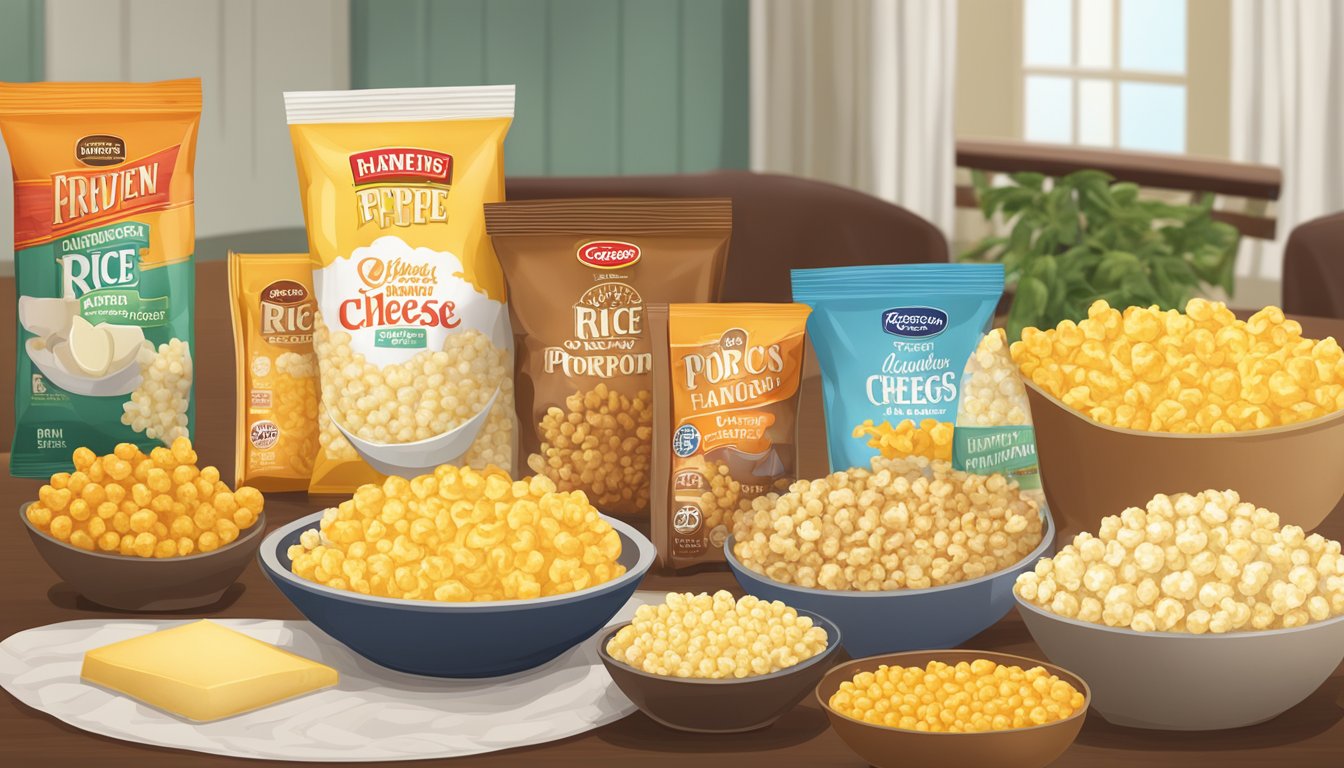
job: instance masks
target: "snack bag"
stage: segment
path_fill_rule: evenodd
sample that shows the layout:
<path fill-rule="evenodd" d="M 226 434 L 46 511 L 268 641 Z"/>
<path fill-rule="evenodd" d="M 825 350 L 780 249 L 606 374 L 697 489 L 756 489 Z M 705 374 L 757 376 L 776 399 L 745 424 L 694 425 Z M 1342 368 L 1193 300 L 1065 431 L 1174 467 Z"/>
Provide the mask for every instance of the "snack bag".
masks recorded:
<path fill-rule="evenodd" d="M 654 407 L 654 486 L 651 529 L 663 567 L 676 569 L 703 563 L 724 563 L 723 547 L 740 512 L 750 509 L 753 499 L 774 492 L 784 492 L 796 478 L 797 454 L 796 427 L 809 307 L 799 304 L 659 304 L 648 308 L 648 322 L 653 344 Z"/>
<path fill-rule="evenodd" d="M 518 418 L 524 423 L 522 450 L 531 471 L 552 478 L 560 491 L 582 491 L 601 512 L 629 518 L 648 514 L 652 444 L 652 347 L 645 328 L 645 308 L 650 303 L 713 301 L 719 295 L 731 227 L 731 202 L 726 199 L 613 199 L 508 202 L 486 206 L 486 222 L 515 298 L 511 305 L 514 328 L 520 333 Z"/>
<path fill-rule="evenodd" d="M 1025 390 L 1008 355 L 1003 330 L 989 330 L 1003 287 L 1003 266 L 998 264 L 917 264 L 793 270 L 793 298 L 814 307 L 807 327 L 821 367 L 830 463 L 832 471 L 868 466 L 874 455 L 893 457 L 916 455 L 951 461 L 956 469 L 982 474 L 1000 473 L 1017 480 L 1023 491 L 1040 490 L 1035 441 Z"/>
<path fill-rule="evenodd" d="M 348 493 L 387 474 L 415 477 L 444 464 L 513 469 L 517 428 L 513 408 L 513 352 L 503 275 L 484 228 L 482 204 L 503 199 L 503 142 L 513 114 L 514 86 L 494 86 L 285 93 L 311 255 L 312 282 L 318 306 L 313 335 L 321 382 L 320 445 L 309 488 L 311 492 Z"/>
<path fill-rule="evenodd" d="M 148 83 L 0 83 L 0 125 L 14 168 L 14 251 L 18 304 L 15 421 L 10 470 L 15 477 L 43 477 L 72 469 L 70 454 L 80 445 L 107 454 L 120 442 L 134 443 L 144 451 L 191 435 L 194 423 L 193 365 L 194 255 L 193 159 L 201 106 L 199 79 Z"/>
<path fill-rule="evenodd" d="M 236 388 L 236 484 L 252 486 L 264 492 L 307 491 L 318 447 L 318 407 L 319 387 L 312 335 L 317 306 L 311 286 L 311 268 L 308 254 L 246 254 L 228 253 L 230 304 L 234 327 Z"/>

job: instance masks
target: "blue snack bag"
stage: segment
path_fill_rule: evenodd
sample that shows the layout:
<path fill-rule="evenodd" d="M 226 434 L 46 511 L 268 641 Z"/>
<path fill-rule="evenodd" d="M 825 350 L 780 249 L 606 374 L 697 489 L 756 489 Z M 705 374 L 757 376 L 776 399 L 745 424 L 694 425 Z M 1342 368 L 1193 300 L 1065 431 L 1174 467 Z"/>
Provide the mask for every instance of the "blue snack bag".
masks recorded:
<path fill-rule="evenodd" d="M 989 330 L 1004 287 L 1004 270 L 1001 264 L 916 264 L 792 270 L 793 300 L 813 307 L 807 330 L 821 366 L 830 467 L 832 471 L 868 466 L 877 455 L 893 458 L 913 455 L 952 461 L 954 468 L 980 474 L 1003 473 L 1026 490 L 1039 489 L 1034 433 L 1023 386 L 1012 362 L 1002 329 Z"/>

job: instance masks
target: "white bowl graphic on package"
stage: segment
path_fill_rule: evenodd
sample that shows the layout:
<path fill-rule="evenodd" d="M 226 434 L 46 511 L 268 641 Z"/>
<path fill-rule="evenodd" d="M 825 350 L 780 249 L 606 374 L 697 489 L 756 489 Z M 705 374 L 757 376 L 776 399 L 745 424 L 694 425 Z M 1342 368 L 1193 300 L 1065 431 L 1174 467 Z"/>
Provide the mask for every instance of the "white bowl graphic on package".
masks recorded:
<path fill-rule="evenodd" d="M 425 439 L 411 441 L 379 440 L 368 432 L 369 421 L 353 424 L 352 415 L 325 403 L 329 417 L 365 462 L 384 474 L 412 476 L 442 464 L 456 463 L 476 440 L 500 394 L 501 381 L 475 380 L 479 371 L 468 361 L 453 358 L 450 337 L 468 333 L 497 350 L 504 350 L 511 366 L 512 338 L 507 317 L 507 306 L 488 297 L 464 279 L 461 261 L 451 253 L 411 247 L 396 236 L 385 236 L 322 269 L 314 270 L 314 286 L 323 320 L 331 333 L 332 355 L 348 343 L 354 361 L 343 364 L 338 374 L 349 377 L 351 365 L 376 368 L 385 382 L 388 367 L 396 366 L 413 379 L 396 387 L 425 387 L 440 374 L 445 386 L 464 392 L 472 404 L 445 431 Z M 395 299 L 401 315 L 388 315 L 389 299 Z M 366 412 L 362 406 L 356 399 L 356 410 Z"/>
<path fill-rule="evenodd" d="M 140 326 L 104 323 L 92 324 L 78 314 L 79 303 L 76 299 L 21 296 L 18 305 L 20 324 L 36 337 L 27 340 L 25 347 L 30 360 L 48 379 L 67 392 L 88 396 L 117 396 L 131 393 L 140 384 L 141 372 L 137 357 L 149 345 Z"/>

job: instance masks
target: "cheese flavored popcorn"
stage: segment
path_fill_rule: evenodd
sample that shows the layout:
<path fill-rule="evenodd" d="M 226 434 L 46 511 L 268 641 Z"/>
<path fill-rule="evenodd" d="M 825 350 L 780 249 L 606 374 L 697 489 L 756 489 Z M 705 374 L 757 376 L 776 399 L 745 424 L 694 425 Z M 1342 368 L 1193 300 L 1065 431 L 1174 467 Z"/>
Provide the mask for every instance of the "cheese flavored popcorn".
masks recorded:
<path fill-rule="evenodd" d="M 1038 561 L 1034 570 L 1019 575 L 1013 591 L 1023 600 L 1063 617 L 1143 632 L 1220 633 L 1292 628 L 1344 614 L 1344 561 L 1340 543 L 1291 525 L 1279 527 L 1279 515 L 1242 500 L 1235 491 L 1206 490 L 1197 494 L 1155 495 L 1143 508 L 1133 507 L 1103 519 L 1096 535 L 1081 533 L 1052 557 Z"/>
<path fill-rule="evenodd" d="M 263 494 L 254 487 L 240 486 L 232 492 L 213 466 L 197 468 L 197 454 L 188 438 L 178 437 L 170 447 L 158 446 L 146 454 L 130 442 L 118 444 L 112 453 L 102 456 L 83 446 L 72 454 L 73 471 L 53 474 L 26 511 L 28 521 L 42 533 L 82 550 L 147 558 L 165 558 L 211 552 L 236 540 L 241 532 L 257 524 L 264 506 Z"/>
<path fill-rule="evenodd" d="M 1229 433 L 1287 425 L 1318 418 L 1344 408 L 1344 351 L 1331 336 L 1319 341 L 1301 336 L 1302 327 L 1274 306 L 1264 308 L 1245 321 L 1239 320 L 1223 303 L 1197 298 L 1189 301 L 1184 312 L 1146 307 L 1112 308 L 1104 301 L 1095 302 L 1082 322 L 1063 321 L 1054 329 L 1025 328 L 1021 341 L 1012 344 L 1012 355 L 1021 372 L 1045 392 L 1100 424 L 1145 431 L 1181 433 Z"/>
<path fill-rule="evenodd" d="M 1085 696 L 1066 681 L 1038 666 L 1025 670 L 1015 665 L 1004 665 L 982 658 L 953 665 L 933 660 L 922 667 L 880 666 L 874 671 L 858 672 L 851 680 L 843 681 L 827 703 L 834 710 L 848 717 L 875 725 L 935 733 L 978 733 L 1039 726 L 1069 718 L 1085 705 Z"/>
<path fill-rule="evenodd" d="M 13 443 L 8 467 L 15 477 L 44 477 L 71 469 L 70 456 L 77 445 L 104 452 L 123 442 L 145 451 L 190 436 L 194 426 L 193 325 L 195 291 L 193 166 L 202 100 L 198 78 L 150 83 L 0 83 L 0 126 L 14 173 L 13 236 L 17 312 Z"/>
<path fill-rule="evenodd" d="M 954 468 L 977 474 L 1007 473 L 1025 490 L 1040 490 L 1034 431 L 1023 387 L 1009 356 L 1004 331 L 989 328 L 1004 285 L 1002 264 L 914 264 L 793 270 L 793 298 L 814 307 L 807 328 L 821 368 L 831 470 L 835 471 L 867 466 L 872 457 L 896 458 L 914 456 L 951 461 Z"/>
<path fill-rule="evenodd" d="M 308 490 L 315 492 L 347 492 L 383 476 L 362 458 L 411 477 L 444 463 L 514 468 L 517 425 L 514 413 L 513 352 L 504 277 L 485 230 L 483 204 L 503 199 L 503 142 L 514 112 L 514 87 L 495 86 L 285 93 L 311 253 L 312 281 L 317 307 L 313 331 L 321 388 L 317 453 Z"/>
<path fill-rule="evenodd" d="M 901 420 L 895 427 L 885 421 L 875 426 L 871 420 L 866 420 L 853 430 L 853 437 L 869 437 L 867 445 L 878 450 L 884 458 L 894 458 L 912 456 L 920 456 L 932 459 L 952 460 L 952 438 L 954 429 L 952 424 L 927 417 L 917 425 L 912 419 Z"/>
<path fill-rule="evenodd" d="M 608 582 L 626 572 L 618 561 L 622 550 L 620 537 L 581 493 L 559 492 L 547 477 L 535 477 L 514 481 L 501 469 L 493 466 L 480 470 L 445 465 L 412 480 L 391 476 L 380 484 L 364 485 L 338 507 L 326 510 L 318 530 L 308 529 L 288 551 L 294 574 L 330 587 L 383 597 L 446 602 L 519 600 L 574 592 Z"/>
<path fill-rule="evenodd" d="M 308 254 L 241 254 L 229 253 L 229 277 L 235 344 L 236 400 L 235 472 L 238 484 L 247 483 L 267 492 L 306 491 L 318 450 L 319 410 L 318 365 L 312 346 L 316 306 L 311 286 L 311 271 Z"/>

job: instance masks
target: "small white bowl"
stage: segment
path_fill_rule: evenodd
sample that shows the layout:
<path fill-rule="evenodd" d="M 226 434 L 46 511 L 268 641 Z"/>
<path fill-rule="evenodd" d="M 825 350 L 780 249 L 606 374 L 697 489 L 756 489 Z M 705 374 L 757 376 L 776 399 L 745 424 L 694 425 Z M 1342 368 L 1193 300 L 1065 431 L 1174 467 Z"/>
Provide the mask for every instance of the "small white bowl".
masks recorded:
<path fill-rule="evenodd" d="M 365 462 L 383 474 L 413 478 L 444 464 L 456 464 L 476 440 L 501 391 L 498 386 L 483 409 L 470 419 L 457 427 L 434 437 L 410 443 L 378 443 L 363 439 L 345 429 L 329 410 L 328 416 Z"/>

